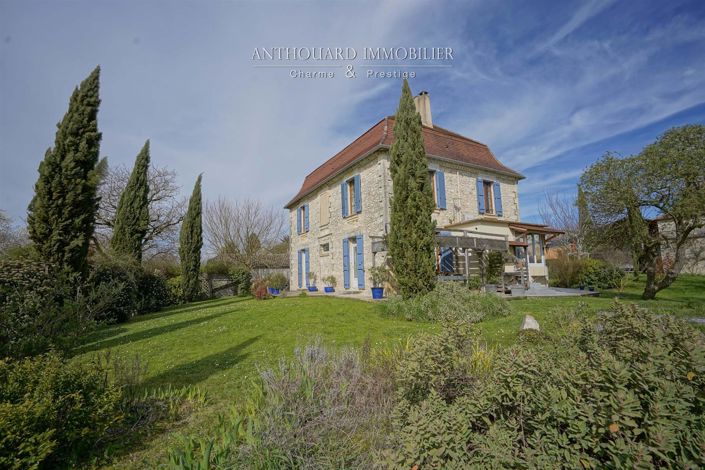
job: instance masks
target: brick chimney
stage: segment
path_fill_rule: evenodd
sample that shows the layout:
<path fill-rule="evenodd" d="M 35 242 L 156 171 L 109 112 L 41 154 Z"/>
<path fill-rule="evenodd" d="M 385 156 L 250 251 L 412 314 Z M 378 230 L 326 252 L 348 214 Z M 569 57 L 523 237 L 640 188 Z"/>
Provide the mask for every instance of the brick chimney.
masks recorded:
<path fill-rule="evenodd" d="M 430 100 L 430 97 L 427 91 L 421 91 L 418 95 L 414 97 L 415 106 L 417 111 L 420 115 L 422 124 L 428 127 L 433 127 L 432 120 Z"/>

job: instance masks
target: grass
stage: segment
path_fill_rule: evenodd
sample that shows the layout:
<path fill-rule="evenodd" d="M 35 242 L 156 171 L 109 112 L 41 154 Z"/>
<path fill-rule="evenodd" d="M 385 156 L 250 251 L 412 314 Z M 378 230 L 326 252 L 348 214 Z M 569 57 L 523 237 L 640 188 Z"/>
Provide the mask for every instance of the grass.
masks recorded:
<path fill-rule="evenodd" d="M 390 345 L 423 330 L 436 330 L 437 325 L 409 322 L 384 316 L 378 304 L 358 300 L 318 297 L 293 297 L 263 301 L 246 298 L 229 298 L 195 303 L 136 318 L 128 323 L 101 328 L 86 339 L 75 351 L 74 361 L 87 361 L 95 354 L 110 350 L 113 355 L 130 358 L 137 354 L 148 366 L 145 387 L 196 385 L 208 393 L 208 406 L 192 415 L 177 431 L 184 433 L 207 433 L 216 421 L 218 413 L 222 413 L 241 399 L 258 373 L 258 369 L 274 365 L 283 357 L 292 355 L 295 348 L 309 343 L 316 337 L 320 337 L 324 344 L 336 346 L 360 346 L 368 338 L 373 346 Z M 153 468 L 155 463 L 164 459 L 164 449 L 175 441 L 175 434 L 160 434 L 144 442 L 137 448 L 119 449 L 115 468 Z"/>
<path fill-rule="evenodd" d="M 514 343 L 524 315 L 528 314 L 536 318 L 542 329 L 551 330 L 555 325 L 552 320 L 552 314 L 556 309 L 563 310 L 573 309 L 581 303 L 587 312 L 594 313 L 607 309 L 617 299 L 623 302 L 634 303 L 650 309 L 654 314 L 667 314 L 682 317 L 705 317 L 705 276 L 681 275 L 671 287 L 658 293 L 656 300 L 642 301 L 643 281 L 629 280 L 622 292 L 615 290 L 602 292 L 599 297 L 576 297 L 530 298 L 510 301 L 510 306 L 515 315 L 489 320 L 478 324 L 488 343 L 505 345 Z"/>
<path fill-rule="evenodd" d="M 165 458 L 164 450 L 176 441 L 176 433 L 208 435 L 219 415 L 246 397 L 251 383 L 257 376 L 259 368 L 266 368 L 275 364 L 283 357 L 290 357 L 296 347 L 309 343 L 316 337 L 320 337 L 324 344 L 336 346 L 350 345 L 359 346 L 368 338 L 373 346 L 391 345 L 421 331 L 436 331 L 440 327 L 434 324 L 410 322 L 384 315 L 380 304 L 348 299 L 324 297 L 291 297 L 258 302 L 249 298 L 228 298 L 190 304 L 135 318 L 128 323 L 101 328 L 88 337 L 75 351 L 74 360 L 85 361 L 95 354 L 110 350 L 112 354 L 128 358 L 138 355 L 148 366 L 145 387 L 196 385 L 207 392 L 210 401 L 206 407 L 197 411 L 170 433 L 158 433 L 143 441 L 139 447 L 119 449 L 114 468 L 153 468 Z M 599 297 L 582 297 L 537 298 L 510 301 L 511 315 L 482 322 L 478 326 L 490 344 L 506 345 L 515 341 L 524 314 L 530 314 L 538 320 L 543 330 L 550 331 L 557 327 L 552 321 L 552 311 L 572 308 L 582 302 L 589 313 L 607 309 L 615 298 L 648 306 L 655 312 L 685 316 L 705 316 L 705 276 L 682 276 L 668 289 L 658 294 L 657 300 L 645 302 L 640 299 L 642 283 L 630 281 L 622 292 L 605 292 Z"/>

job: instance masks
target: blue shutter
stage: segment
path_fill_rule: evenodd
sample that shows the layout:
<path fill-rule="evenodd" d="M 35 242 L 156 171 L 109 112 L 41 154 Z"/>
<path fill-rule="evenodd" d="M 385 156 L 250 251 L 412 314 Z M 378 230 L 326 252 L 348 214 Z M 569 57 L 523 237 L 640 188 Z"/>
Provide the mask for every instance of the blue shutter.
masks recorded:
<path fill-rule="evenodd" d="M 296 213 L 296 220 L 297 234 L 300 234 L 301 232 L 302 227 L 301 226 L 301 216 L 300 218 L 301 211 L 301 207 L 298 207 Z"/>
<path fill-rule="evenodd" d="M 357 250 L 356 257 L 356 262 L 358 285 L 358 289 L 364 289 L 365 285 L 364 261 L 363 240 L 363 236 L 359 234 L 356 238 L 357 241 L 356 246 Z"/>
<path fill-rule="evenodd" d="M 308 232 L 309 230 L 309 205 L 307 204 L 303 206 L 304 216 L 304 232 Z"/>
<path fill-rule="evenodd" d="M 346 237 L 343 241 L 343 270 L 344 288 L 348 289 L 350 286 L 350 265 L 349 260 L 350 262 L 349 249 L 349 241 Z"/>
<path fill-rule="evenodd" d="M 435 172 L 436 184 L 436 193 L 437 199 L 436 204 L 437 208 L 442 209 L 446 209 L 446 202 L 445 183 L 444 172 L 439 170 Z"/>
<path fill-rule="evenodd" d="M 344 218 L 348 216 L 348 204 L 347 185 L 344 181 L 341 185 L 341 191 L 342 213 L 342 217 Z"/>
<path fill-rule="evenodd" d="M 354 203 L 355 207 L 354 209 L 355 213 L 360 213 L 362 209 L 361 190 L 361 182 L 360 175 L 356 175 L 354 178 Z"/>
<path fill-rule="evenodd" d="M 477 194 L 478 210 L 479 214 L 484 214 L 485 212 L 484 201 L 484 193 L 483 180 L 482 180 L 478 178 L 477 181 Z"/>
<path fill-rule="evenodd" d="M 501 194 L 501 188 L 499 182 L 494 182 L 494 196 L 495 208 L 495 212 L 497 216 L 502 216 L 503 214 Z"/>
<path fill-rule="evenodd" d="M 306 286 L 309 287 L 309 278 L 308 274 L 310 271 L 310 264 L 309 249 L 304 249 L 305 265 L 305 272 Z"/>
<path fill-rule="evenodd" d="M 298 287 L 301 288 L 303 284 L 302 281 L 303 277 L 302 276 L 302 253 L 300 249 L 298 252 L 297 250 L 298 262 Z"/>

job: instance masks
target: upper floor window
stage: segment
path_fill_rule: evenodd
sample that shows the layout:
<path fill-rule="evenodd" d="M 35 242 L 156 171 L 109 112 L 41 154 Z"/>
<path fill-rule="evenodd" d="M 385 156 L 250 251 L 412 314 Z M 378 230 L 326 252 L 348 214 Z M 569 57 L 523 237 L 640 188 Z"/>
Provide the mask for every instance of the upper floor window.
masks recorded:
<path fill-rule="evenodd" d="M 341 195 L 342 217 L 347 217 L 354 214 L 360 213 L 362 210 L 362 205 L 361 182 L 360 175 L 355 175 L 355 176 L 341 183 Z"/>
<path fill-rule="evenodd" d="M 305 233 L 309 231 L 309 204 L 305 204 L 297 208 L 297 218 L 296 222 L 297 228 L 297 233 L 300 234 Z"/>
<path fill-rule="evenodd" d="M 438 209 L 445 209 L 446 207 L 445 181 L 444 172 L 440 170 L 429 170 L 429 174 L 435 207 Z"/>
<path fill-rule="evenodd" d="M 485 214 L 503 216 L 501 189 L 500 183 L 495 181 L 479 179 L 478 177 L 477 182 L 477 195 L 478 211 L 480 215 Z"/>
<path fill-rule="evenodd" d="M 319 217 L 320 226 L 324 226 L 328 224 L 330 219 L 330 205 L 329 203 L 330 195 L 328 191 L 324 191 L 319 197 L 320 216 Z"/>

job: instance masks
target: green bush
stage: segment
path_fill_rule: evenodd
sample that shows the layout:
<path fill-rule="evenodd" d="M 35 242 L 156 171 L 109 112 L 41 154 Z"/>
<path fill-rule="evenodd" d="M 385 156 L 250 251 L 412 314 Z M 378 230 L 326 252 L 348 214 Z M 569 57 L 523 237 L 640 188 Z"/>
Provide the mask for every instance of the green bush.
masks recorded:
<path fill-rule="evenodd" d="M 65 349 L 71 347 L 80 336 L 91 330 L 94 326 L 92 304 L 83 291 L 77 287 L 79 283 L 76 276 L 67 274 L 46 263 L 24 259 L 0 262 L 0 356 L 20 357 L 40 353 L 52 348 Z"/>
<path fill-rule="evenodd" d="M 149 313 L 158 311 L 163 308 L 176 303 L 166 279 L 163 275 L 144 272 L 137 277 L 137 286 L 139 298 L 138 309 L 138 313 Z"/>
<path fill-rule="evenodd" d="M 177 275 L 177 276 L 170 278 L 166 281 L 167 288 L 168 288 L 170 293 L 170 297 L 175 304 L 182 303 L 183 301 L 183 293 L 182 286 L 181 275 Z"/>
<path fill-rule="evenodd" d="M 139 290 L 139 282 L 143 272 L 139 264 L 129 259 L 117 257 L 101 257 L 93 260 L 86 288 L 93 293 L 92 297 L 98 313 L 96 320 L 107 323 L 122 323 L 127 321 L 139 312 L 142 299 Z"/>
<path fill-rule="evenodd" d="M 251 291 L 252 279 L 252 275 L 250 270 L 246 268 L 242 267 L 238 267 L 231 270 L 230 275 L 232 279 L 235 284 L 234 289 L 235 294 L 243 296 L 250 295 Z"/>
<path fill-rule="evenodd" d="M 580 275 L 580 283 L 586 286 L 592 286 L 601 289 L 610 289 L 619 287 L 623 278 L 625 277 L 625 272 L 621 269 L 603 261 L 594 259 L 584 259 Z"/>
<path fill-rule="evenodd" d="M 433 291 L 423 295 L 408 299 L 404 299 L 399 296 L 391 296 L 386 303 L 386 310 L 388 314 L 409 320 L 426 321 L 454 321 L 459 320 L 471 322 L 478 322 L 488 318 L 507 315 L 510 311 L 507 303 L 497 295 L 473 292 L 461 283 L 453 282 L 438 282 Z"/>
<path fill-rule="evenodd" d="M 588 287 L 595 287 L 601 289 L 609 289 L 619 287 L 625 275 L 624 271 L 604 261 L 587 258 L 579 258 L 567 255 L 561 252 L 557 258 L 549 261 L 548 267 L 552 286 L 575 288 L 581 285 Z"/>
<path fill-rule="evenodd" d="M 232 265 L 233 264 L 219 258 L 211 258 L 202 266 L 201 271 L 206 274 L 230 275 L 232 269 Z"/>
<path fill-rule="evenodd" d="M 484 287 L 484 283 L 481 277 L 479 276 L 469 276 L 466 283 L 468 288 L 471 290 L 477 291 L 481 291 Z"/>
<path fill-rule="evenodd" d="M 33 468 L 54 468 L 60 464 L 64 466 L 92 448 L 108 429 L 122 419 L 119 405 L 121 398 L 120 388 L 110 384 L 103 370 L 95 367 L 67 363 L 53 353 L 19 361 L 0 360 L 0 467 L 12 469 Z"/>
<path fill-rule="evenodd" d="M 286 276 L 279 272 L 277 272 L 270 275 L 266 278 L 268 287 L 279 289 L 285 289 L 288 284 L 288 280 Z M 315 279 L 313 285 L 315 284 Z"/>
<path fill-rule="evenodd" d="M 381 466 L 402 468 L 521 468 L 704 468 L 705 456 L 702 450 L 705 439 L 705 340 L 702 333 L 685 323 L 668 316 L 656 317 L 635 307 L 616 304 L 611 311 L 600 317 L 597 326 L 584 319 L 554 344 L 513 347 L 499 352 L 488 374 L 478 376 L 455 397 L 445 396 L 434 387 L 420 403 L 403 397 L 395 411 L 394 432 L 389 441 L 393 446 L 379 454 Z M 428 370 L 439 362 L 432 356 L 426 361 L 420 352 L 415 358 Z M 443 379 L 452 377 L 454 367 L 444 367 L 444 375 L 433 377 L 434 383 L 443 383 Z"/>

